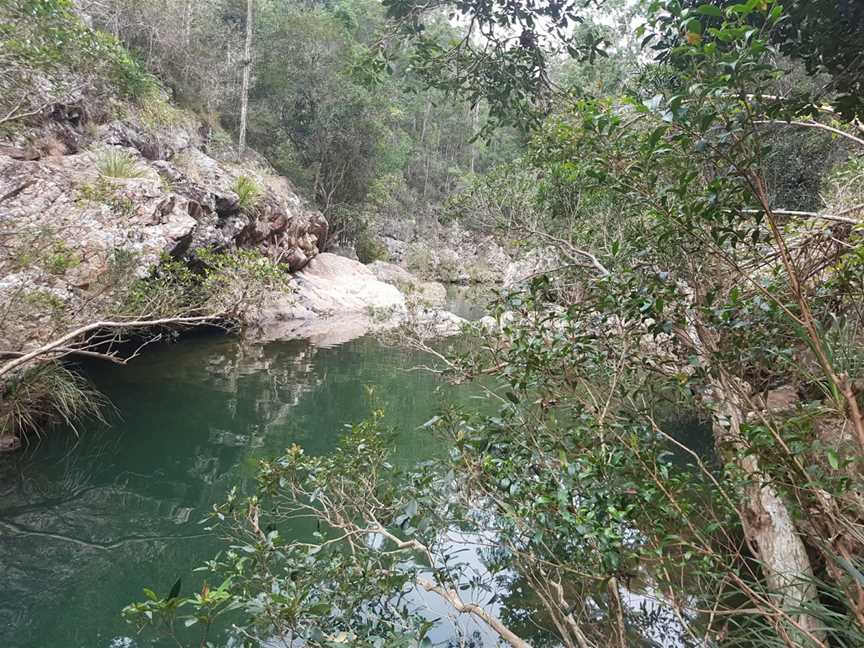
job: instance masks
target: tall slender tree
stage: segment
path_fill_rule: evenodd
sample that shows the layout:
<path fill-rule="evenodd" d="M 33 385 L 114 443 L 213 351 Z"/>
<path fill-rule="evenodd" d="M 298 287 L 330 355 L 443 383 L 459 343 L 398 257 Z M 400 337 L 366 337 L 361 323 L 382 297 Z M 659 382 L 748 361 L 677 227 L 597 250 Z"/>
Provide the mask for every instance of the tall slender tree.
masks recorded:
<path fill-rule="evenodd" d="M 241 108 L 238 152 L 240 156 L 244 155 L 246 146 L 246 137 L 247 125 L 249 92 L 252 63 L 252 51 L 254 32 L 254 0 L 247 0 L 247 13 L 245 31 L 245 42 L 243 64 L 243 71 L 241 97 Z"/>

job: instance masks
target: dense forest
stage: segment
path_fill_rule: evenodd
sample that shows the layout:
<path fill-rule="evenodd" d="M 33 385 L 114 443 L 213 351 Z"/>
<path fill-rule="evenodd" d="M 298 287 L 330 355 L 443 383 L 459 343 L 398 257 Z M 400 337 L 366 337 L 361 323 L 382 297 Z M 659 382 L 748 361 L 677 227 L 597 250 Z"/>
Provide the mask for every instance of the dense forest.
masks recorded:
<path fill-rule="evenodd" d="M 518 282 L 484 274 L 497 293 L 482 321 L 464 324 L 458 343 L 444 347 L 408 323 L 399 329 L 399 341 L 426 352 L 440 378 L 484 389 L 483 405 L 446 408 L 422 427 L 448 447 L 445 455 L 411 466 L 394 458 L 395 438 L 374 398 L 368 419 L 354 422 L 334 453 L 320 455 L 296 445 L 258 465 L 255 493 L 234 490 L 208 514 L 207 531 L 227 539 L 223 550 L 203 565 L 203 586 L 147 589 L 123 614 L 145 636 L 164 637 L 180 646 L 426 646 L 441 615 L 469 616 L 481 630 L 450 645 L 564 646 L 571 648 L 643 646 L 864 647 L 864 67 L 864 5 L 853 0 L 530 0 L 152 0 L 0 0 L 0 109 L 0 156 L 47 146 L 26 131 L 55 103 L 30 91 L 35 77 L 74 74 L 88 83 L 90 121 L 111 101 L 163 131 L 191 119 L 208 155 L 220 150 L 227 164 L 260 163 L 289 183 L 327 223 L 304 258 L 330 251 L 370 264 L 394 261 L 422 274 L 421 243 L 432 249 L 459 232 L 458 265 L 469 247 L 499 246 L 522 271 Z M 22 390 L 28 362 L 49 352 L 60 371 L 70 343 L 97 330 L 101 335 L 68 352 L 109 354 L 120 330 L 228 319 L 284 285 L 302 264 L 273 243 L 262 259 L 240 237 L 236 245 L 182 251 L 124 283 L 110 321 L 74 329 L 62 321 L 37 351 L 19 342 L 3 367 L 3 425 L 35 426 Z M 54 414 L 67 421 L 99 414 L 99 397 L 72 374 L 50 379 L 71 394 Z M 261 181 L 242 174 L 232 181 L 237 213 L 262 220 L 272 209 Z M 679 434 L 677 422 L 697 418 L 705 438 Z M 52 241 L 47 264 L 66 264 L 66 247 Z M 300 540 L 289 532 L 300 519 L 316 528 Z M 412 255 L 394 254 L 393 240 L 413 242 Z M 312 216 L 297 240 L 323 226 Z"/>

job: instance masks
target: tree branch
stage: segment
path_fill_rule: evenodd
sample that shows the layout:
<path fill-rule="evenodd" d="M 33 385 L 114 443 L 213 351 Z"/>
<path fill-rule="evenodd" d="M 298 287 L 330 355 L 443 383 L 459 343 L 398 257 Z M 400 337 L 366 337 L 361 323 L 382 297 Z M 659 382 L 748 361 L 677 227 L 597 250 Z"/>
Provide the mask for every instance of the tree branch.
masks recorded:
<path fill-rule="evenodd" d="M 98 321 L 78 328 L 46 344 L 20 356 L 4 364 L 0 369 L 0 377 L 19 367 L 28 363 L 38 357 L 56 351 L 85 334 L 103 329 L 110 329 L 119 330 L 135 328 L 144 328 L 167 325 L 197 325 L 219 320 L 222 315 L 205 315 L 199 316 L 173 317 L 149 320 L 109 321 Z"/>

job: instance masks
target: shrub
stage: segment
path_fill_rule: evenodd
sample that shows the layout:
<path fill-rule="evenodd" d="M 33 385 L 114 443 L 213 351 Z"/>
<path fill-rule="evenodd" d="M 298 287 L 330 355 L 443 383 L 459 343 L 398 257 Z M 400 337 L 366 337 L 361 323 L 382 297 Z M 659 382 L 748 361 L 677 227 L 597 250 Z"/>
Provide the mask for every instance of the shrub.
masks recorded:
<path fill-rule="evenodd" d="M 76 253 L 63 241 L 57 239 L 44 256 L 44 266 L 51 274 L 58 275 L 63 275 L 69 270 L 76 267 L 80 264 L 80 260 Z"/>
<path fill-rule="evenodd" d="M 97 161 L 97 166 L 101 175 L 105 177 L 129 179 L 142 177 L 145 172 L 138 165 L 137 161 L 128 153 L 121 151 L 109 151 Z"/>
<path fill-rule="evenodd" d="M 387 249 L 382 243 L 366 232 L 362 232 L 358 237 L 355 243 L 355 249 L 358 259 L 362 263 L 367 264 L 376 261 L 385 261 L 389 258 Z"/>
<path fill-rule="evenodd" d="M 245 212 L 255 209 L 260 202 L 264 194 L 263 188 L 254 178 L 244 175 L 240 175 L 234 181 L 232 187 L 232 191 L 238 195 L 240 209 Z"/>

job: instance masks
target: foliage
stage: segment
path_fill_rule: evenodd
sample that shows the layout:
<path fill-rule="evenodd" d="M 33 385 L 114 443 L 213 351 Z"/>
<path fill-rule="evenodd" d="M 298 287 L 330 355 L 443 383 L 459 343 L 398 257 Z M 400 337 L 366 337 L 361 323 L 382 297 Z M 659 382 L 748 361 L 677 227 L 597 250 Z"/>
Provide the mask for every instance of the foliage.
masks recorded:
<path fill-rule="evenodd" d="M 392 437 L 380 429 L 376 418 L 354 427 L 339 450 L 332 457 L 308 457 L 296 445 L 283 457 L 260 465 L 260 494 L 247 499 L 233 491 L 225 503 L 214 508 L 209 520 L 233 536 L 232 548 L 206 565 L 208 570 L 226 575 L 220 587 L 187 597 L 179 596 L 180 584 L 164 599 L 146 590 L 147 601 L 127 606 L 123 615 L 143 628 L 150 627 L 176 637 L 179 621 L 187 627 L 201 627 L 202 645 L 214 620 L 229 614 L 238 637 L 259 643 L 275 635 L 290 643 L 302 641 L 304 645 L 325 647 L 334 645 L 412 647 L 430 645 L 425 636 L 431 625 L 412 612 L 402 597 L 394 598 L 410 577 L 390 572 L 401 556 L 383 554 L 359 537 L 353 552 L 343 552 L 335 542 L 342 530 L 315 532 L 309 542 L 291 542 L 285 528 L 293 515 L 314 510 L 315 491 L 328 492 L 331 487 L 363 489 L 366 484 L 373 488 L 364 492 L 389 503 L 398 496 L 394 483 L 374 480 L 377 474 L 395 472 L 386 459 Z M 340 509 L 340 515 L 350 516 L 350 509 Z M 245 592 L 259 592 L 250 600 Z"/>
<path fill-rule="evenodd" d="M 361 263 L 368 264 L 377 261 L 388 261 L 388 252 L 385 245 L 369 234 L 368 230 L 362 233 L 356 240 L 355 245 L 355 249 L 358 259 Z"/>
<path fill-rule="evenodd" d="M 236 177 L 232 185 L 231 190 L 237 194 L 241 211 L 248 213 L 254 210 L 259 204 L 265 192 L 256 179 L 245 175 L 241 175 Z"/>
<path fill-rule="evenodd" d="M 380 40 L 389 27 L 381 4 L 371 1 L 285 3 L 260 0 L 256 2 L 255 44 L 248 141 L 326 213 L 335 244 L 351 245 L 367 224 L 373 232 L 397 229 L 407 237 L 435 226 L 438 205 L 471 174 L 481 172 L 503 156 L 517 136 L 501 130 L 494 145 L 472 141 L 487 119 L 487 104 L 470 105 L 439 90 L 424 90 L 409 57 L 397 54 L 385 65 L 378 58 Z M 223 135 L 219 121 L 235 131 L 238 124 L 239 85 L 246 14 L 243 2 L 208 0 L 191 9 L 175 2 L 134 3 L 123 0 L 82 3 L 99 24 L 112 30 L 154 72 L 167 81 L 180 101 L 204 114 L 213 129 L 209 136 L 212 144 Z M 440 16 L 429 23 L 438 38 L 456 38 L 460 30 Z"/>
<path fill-rule="evenodd" d="M 588 96 L 559 102 L 519 161 L 474 181 L 452 209 L 482 216 L 511 236 L 549 243 L 566 262 L 552 277 L 537 276 L 526 289 L 502 297 L 470 352 L 448 359 L 430 348 L 456 380 L 491 375 L 499 382 L 489 392 L 498 409 L 492 417 L 445 411 L 426 427 L 446 437 L 452 451 L 440 462 L 401 471 L 387 454 L 388 438 L 373 420 L 356 427 L 332 457 L 307 457 L 298 447 L 262 466 L 257 497 L 231 500 L 214 512 L 240 539 L 226 561 L 209 563 L 251 618 L 252 637 L 277 635 L 310 643 L 334 639 L 321 625 L 358 645 L 400 634 L 417 640 L 416 594 L 420 589 L 477 618 L 510 645 L 525 646 L 528 627 L 539 645 L 591 646 L 649 642 L 668 631 L 679 645 L 853 646 L 863 637 L 860 455 L 864 436 L 857 385 L 860 368 L 862 269 L 860 226 L 848 214 L 789 214 L 777 208 L 767 178 L 781 179 L 791 128 L 857 143 L 853 124 L 834 121 L 835 114 L 775 98 L 786 71 L 775 64 L 786 19 L 778 2 L 753 0 L 729 5 L 650 2 L 638 34 L 664 61 L 638 78 L 623 97 Z M 493 120 L 538 123 L 536 97 L 545 93 L 545 45 L 529 42 L 543 19 L 554 37 L 575 18 L 556 3 L 459 3 L 455 8 L 490 35 L 486 51 L 465 39 L 444 50 L 425 30 L 427 15 L 413 3 L 394 1 L 388 11 L 414 39 L 414 71 L 427 83 L 489 101 Z M 669 420 L 685 407 L 712 421 L 707 448 L 671 431 Z M 318 523 L 311 540 L 283 542 L 289 523 L 308 516 Z M 861 172 L 854 158 L 819 183 L 839 184 Z M 147 610 L 176 614 L 159 599 L 132 611 L 148 626 Z M 658 601 L 650 611 L 626 604 L 629 592 Z M 778 386 L 795 395 L 792 403 L 773 403 Z M 832 201 L 844 206 L 853 188 Z M 519 81 L 500 79 L 517 70 Z"/>
<path fill-rule="evenodd" d="M 150 276 L 133 282 L 120 293 L 119 314 L 152 317 L 169 317 L 179 315 L 219 314 L 229 323 L 242 323 L 248 314 L 261 306 L 272 292 L 290 292 L 288 269 L 256 251 L 243 249 L 242 250 L 218 252 L 207 250 L 198 250 L 194 263 L 166 258 L 154 270 Z"/>
<path fill-rule="evenodd" d="M 585 7 L 603 4 L 594 0 L 580 4 L 558 0 L 546 0 L 523 6 L 518 3 L 493 1 L 438 2 L 422 7 L 411 0 L 385 0 L 388 16 L 396 21 L 402 33 L 413 40 L 412 66 L 423 81 L 446 92 L 461 95 L 474 104 L 483 99 L 489 103 L 491 126 L 509 124 L 524 126 L 537 123 L 548 105 L 551 88 L 548 58 L 554 49 L 561 48 L 570 56 L 592 61 L 603 51 L 604 39 L 593 30 L 572 30 L 574 26 L 584 22 Z M 441 40 L 429 27 L 430 18 L 442 9 L 468 23 L 467 33 Z"/>
<path fill-rule="evenodd" d="M 8 114 L 3 121 L 20 121 L 39 113 L 51 100 L 62 101 L 66 92 L 77 86 L 76 93 L 85 88 L 98 91 L 108 82 L 112 85 L 111 91 L 131 99 L 138 99 L 153 91 L 158 85 L 154 77 L 145 72 L 116 39 L 105 33 L 90 29 L 78 16 L 71 0 L 5 0 L 0 7 L 0 73 L 5 91 L 0 103 Z M 59 96 L 44 97 L 32 90 L 38 79 L 51 78 Z"/>

